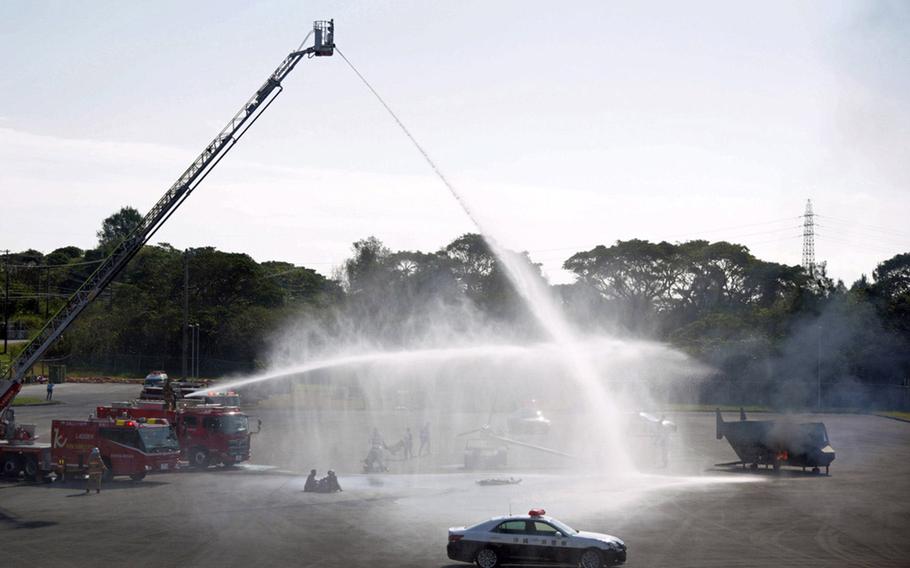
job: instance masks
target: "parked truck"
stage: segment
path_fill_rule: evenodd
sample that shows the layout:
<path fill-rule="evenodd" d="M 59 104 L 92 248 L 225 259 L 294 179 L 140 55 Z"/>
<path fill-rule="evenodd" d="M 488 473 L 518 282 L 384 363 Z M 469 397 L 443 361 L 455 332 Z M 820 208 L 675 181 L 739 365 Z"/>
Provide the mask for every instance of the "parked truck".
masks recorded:
<path fill-rule="evenodd" d="M 179 445 L 171 425 L 164 419 L 141 422 L 123 419 L 53 420 L 50 443 L 38 442 L 34 424 L 16 424 L 14 412 L 7 411 L 3 422 L 0 443 L 0 472 L 5 477 L 17 478 L 21 475 L 32 480 L 53 479 L 52 474 L 62 477 L 85 474 L 91 449 L 98 447 L 108 469 L 106 475 L 108 479 L 118 476 L 128 476 L 134 480 L 142 480 L 148 473 L 171 471 L 176 469 L 180 454 Z"/>
<path fill-rule="evenodd" d="M 97 407 L 96 414 L 99 418 L 125 418 L 139 421 L 157 419 L 165 419 L 174 426 L 180 447 L 182 459 L 194 467 L 202 469 L 218 464 L 229 466 L 249 460 L 252 434 L 258 433 L 262 423 L 257 422 L 256 431 L 251 430 L 249 417 L 236 406 L 198 403 L 191 399 L 180 401 L 176 410 L 169 411 L 162 401 L 138 400 L 126 402 L 115 402 L 110 405 Z"/>
<path fill-rule="evenodd" d="M 180 455 L 179 443 L 169 422 L 164 419 L 153 419 L 142 422 L 130 419 L 91 418 L 87 420 L 53 420 L 51 435 L 51 452 L 57 472 L 64 475 L 84 472 L 87 466 L 89 453 L 93 447 L 98 447 L 107 468 L 106 477 L 127 476 L 134 480 L 141 480 L 149 473 L 169 472 L 176 469 Z"/>

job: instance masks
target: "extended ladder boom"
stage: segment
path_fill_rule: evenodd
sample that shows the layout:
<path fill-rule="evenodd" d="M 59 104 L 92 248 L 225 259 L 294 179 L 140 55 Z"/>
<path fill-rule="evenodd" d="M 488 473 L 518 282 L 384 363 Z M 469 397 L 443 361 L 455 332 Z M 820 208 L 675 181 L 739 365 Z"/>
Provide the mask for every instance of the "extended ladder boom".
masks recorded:
<path fill-rule="evenodd" d="M 0 384 L 0 414 L 10 404 L 28 369 L 37 362 L 69 325 L 107 286 L 210 172 L 282 91 L 281 82 L 305 56 L 332 56 L 334 49 L 334 29 L 333 20 L 314 22 L 314 46 L 291 52 L 265 82 L 234 116 L 225 127 L 190 165 L 147 214 L 129 236 L 125 238 L 25 347 L 11 364 L 10 375 L 11 383 Z"/>

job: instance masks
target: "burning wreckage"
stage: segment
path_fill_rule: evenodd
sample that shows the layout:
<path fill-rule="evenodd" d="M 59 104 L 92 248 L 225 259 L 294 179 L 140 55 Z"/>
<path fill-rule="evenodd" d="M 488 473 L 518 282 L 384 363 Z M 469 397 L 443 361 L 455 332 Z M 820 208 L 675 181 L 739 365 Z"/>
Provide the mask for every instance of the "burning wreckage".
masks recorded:
<path fill-rule="evenodd" d="M 822 466 L 827 476 L 831 464 L 835 458 L 835 452 L 830 444 L 825 426 L 822 422 L 796 423 L 786 420 L 771 420 L 753 421 L 747 420 L 744 410 L 740 409 L 740 420 L 736 422 L 725 422 L 718 408 L 716 414 L 716 437 L 719 441 L 725 436 L 739 458 L 738 461 L 723 463 L 716 466 L 742 465 L 744 469 L 748 463 L 752 469 L 757 469 L 759 465 L 772 466 L 776 472 L 783 465 L 806 468 L 811 467 L 813 473 L 819 473 Z"/>

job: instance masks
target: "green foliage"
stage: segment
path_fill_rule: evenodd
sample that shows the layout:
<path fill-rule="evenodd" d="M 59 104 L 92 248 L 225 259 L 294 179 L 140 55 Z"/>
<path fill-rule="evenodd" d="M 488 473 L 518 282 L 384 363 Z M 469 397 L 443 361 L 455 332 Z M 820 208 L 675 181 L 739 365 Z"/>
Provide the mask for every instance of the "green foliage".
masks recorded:
<path fill-rule="evenodd" d="M 374 236 L 355 242 L 337 283 L 311 269 L 279 261 L 257 262 L 247 255 L 203 247 L 182 252 L 167 244 L 145 247 L 66 333 L 51 355 L 67 358 L 68 363 L 143 375 L 152 366 L 178 372 L 182 352 L 185 296 L 188 322 L 199 325 L 201 355 L 211 374 L 251 368 L 268 357 L 274 337 L 292 322 L 312 321 L 325 331 L 310 338 L 315 344 L 349 328 L 373 340 L 393 345 L 432 334 L 440 317 L 453 329 L 475 318 L 533 335 L 537 328 L 490 246 L 479 234 L 464 234 L 435 252 L 393 251 Z M 900 254 L 878 265 L 871 282 L 864 276 L 849 288 L 828 278 L 823 265 L 808 275 L 802 268 L 759 260 L 744 245 L 699 240 L 677 243 L 629 240 L 578 252 L 563 264 L 579 277 L 575 283 L 553 289 L 573 323 L 585 329 L 605 329 L 666 340 L 727 375 L 772 383 L 784 376 L 796 386 L 819 375 L 860 381 L 901 382 L 910 375 L 910 254 Z M 34 332 L 87 278 L 117 240 L 128 234 L 140 219 L 136 210 L 126 207 L 104 220 L 98 249 L 60 248 L 47 255 L 33 249 L 8 255 L 12 321 Z M 543 278 L 526 253 L 506 251 L 508 262 L 526 263 L 531 273 Z"/>
<path fill-rule="evenodd" d="M 127 206 L 122 208 L 104 220 L 102 224 L 102 228 L 96 233 L 99 240 L 99 246 L 101 249 L 108 250 L 122 241 L 138 226 L 142 219 L 141 214 L 134 208 Z"/>

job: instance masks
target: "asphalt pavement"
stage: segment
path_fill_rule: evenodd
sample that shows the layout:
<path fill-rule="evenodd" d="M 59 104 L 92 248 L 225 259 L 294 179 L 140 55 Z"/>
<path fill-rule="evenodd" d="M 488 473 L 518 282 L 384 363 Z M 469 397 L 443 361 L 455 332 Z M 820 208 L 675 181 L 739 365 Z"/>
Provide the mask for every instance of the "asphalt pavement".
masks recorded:
<path fill-rule="evenodd" d="M 863 415 L 824 415 L 811 418 L 824 420 L 837 455 L 829 477 L 790 469 L 779 475 L 713 466 L 736 458 L 727 444 L 714 438 L 714 416 L 708 412 L 671 415 L 680 427 L 672 446 L 670 468 L 628 476 L 603 475 L 565 465 L 543 468 L 516 455 L 510 470 L 495 473 L 523 478 L 519 486 L 479 487 L 475 481 L 495 474 L 461 471 L 457 466 L 458 443 L 444 444 L 444 434 L 437 434 L 435 455 L 393 464 L 390 474 L 362 475 L 346 460 L 362 451 L 371 423 L 392 430 L 402 419 L 363 411 L 320 415 L 324 420 L 275 410 L 262 412 L 269 437 L 254 441 L 254 465 L 235 469 L 155 475 L 139 483 L 120 479 L 107 484 L 100 495 L 83 496 L 79 485 L 0 482 L 0 552 L 4 566 L 42 567 L 95 566 L 453 566 L 445 554 L 446 528 L 471 523 L 496 515 L 541 507 L 576 528 L 614 534 L 624 539 L 629 547 L 628 566 L 802 566 L 907 566 L 910 558 L 910 474 L 910 423 Z M 18 418 L 47 428 L 52 417 L 86 416 L 99 403 L 129 397 L 136 387 L 113 385 L 61 385 L 55 395 L 63 405 L 19 409 Z M 304 462 L 332 457 L 342 462 L 340 480 L 345 492 L 329 495 L 302 493 Z M 327 439 L 316 454 L 280 459 L 307 428 Z M 349 430 L 339 429 L 341 423 L 355 424 Z"/>

